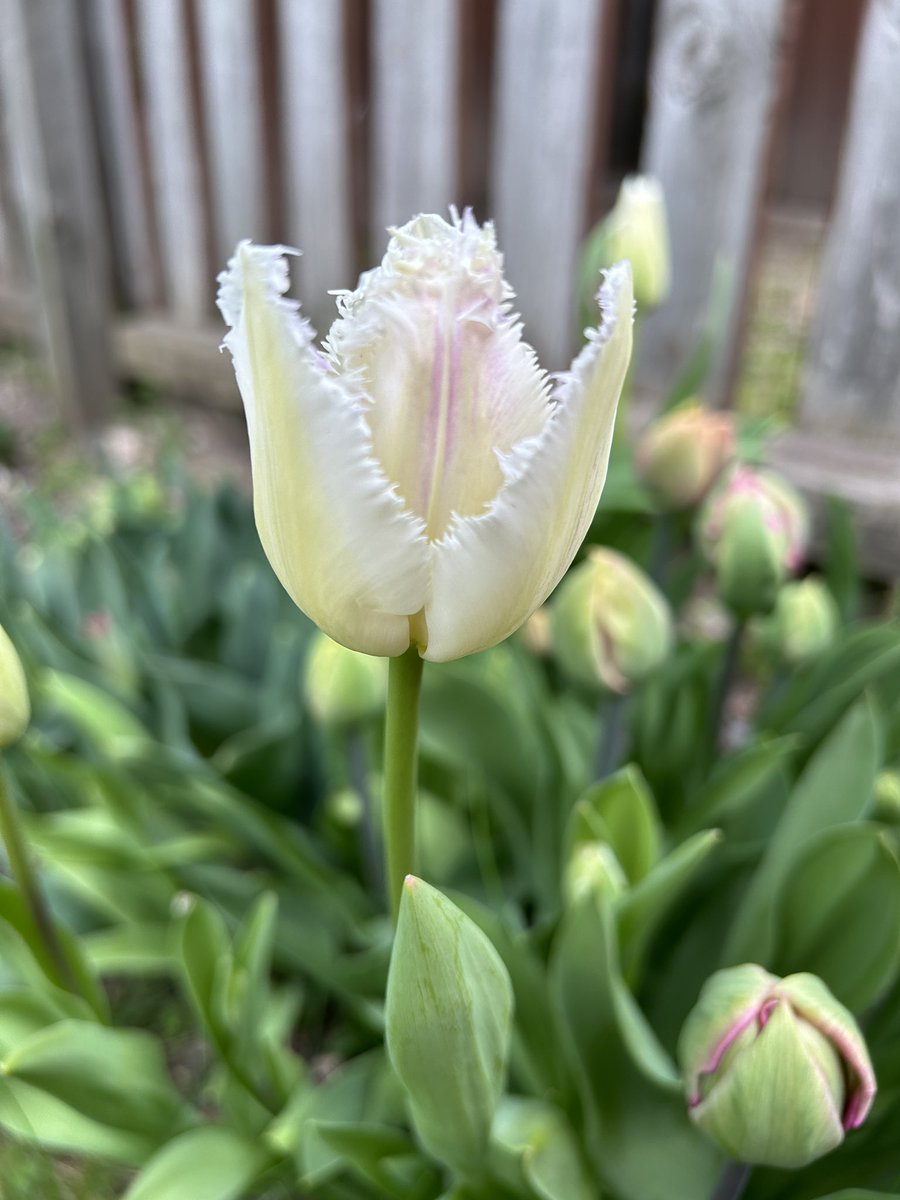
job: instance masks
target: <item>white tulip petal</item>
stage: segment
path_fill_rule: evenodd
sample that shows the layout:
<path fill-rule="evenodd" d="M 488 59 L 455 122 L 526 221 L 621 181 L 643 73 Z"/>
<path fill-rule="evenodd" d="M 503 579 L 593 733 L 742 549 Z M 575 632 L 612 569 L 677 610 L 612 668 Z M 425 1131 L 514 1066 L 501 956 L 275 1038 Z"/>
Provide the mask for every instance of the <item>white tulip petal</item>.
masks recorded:
<path fill-rule="evenodd" d="M 554 391 L 556 406 L 541 433 L 521 445 L 502 462 L 507 481 L 486 514 L 458 518 L 443 539 L 433 545 L 432 592 L 425 613 L 428 640 L 424 658 L 443 662 L 490 647 L 513 633 L 550 594 L 571 562 L 591 523 L 605 480 L 617 405 L 631 355 L 633 306 L 631 270 L 625 262 L 609 270 L 598 297 L 603 320 Z"/>
<path fill-rule="evenodd" d="M 423 523 L 409 511 L 373 456 L 370 431 L 365 416 L 367 401 L 353 381 L 340 378 L 316 348 L 311 326 L 299 316 L 298 306 L 284 297 L 289 282 L 284 248 L 242 244 L 220 278 L 219 307 L 231 328 L 223 344 L 231 351 L 247 417 L 254 488 L 254 510 L 261 541 L 276 574 L 297 605 L 336 641 L 368 654 L 395 655 L 404 652 L 410 643 L 409 617 L 421 611 L 428 597 L 429 559 Z"/>

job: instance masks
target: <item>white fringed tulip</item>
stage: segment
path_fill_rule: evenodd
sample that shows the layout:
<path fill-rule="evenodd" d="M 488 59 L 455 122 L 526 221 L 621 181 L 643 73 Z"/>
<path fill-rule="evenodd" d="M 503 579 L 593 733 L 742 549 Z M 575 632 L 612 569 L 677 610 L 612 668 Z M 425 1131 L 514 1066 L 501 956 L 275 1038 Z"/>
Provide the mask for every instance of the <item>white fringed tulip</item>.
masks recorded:
<path fill-rule="evenodd" d="M 449 223 L 434 215 L 421 215 L 393 233 L 381 266 L 363 275 L 355 292 L 338 295 L 339 314 L 321 352 L 311 329 L 285 294 L 289 282 L 284 248 L 241 244 L 220 280 L 219 307 L 231 327 L 224 344 L 231 351 L 248 421 L 257 525 L 264 548 L 279 578 L 296 603 L 330 636 L 350 648 L 376 655 L 400 655 L 414 644 L 428 661 L 445 661 L 490 647 L 514 632 L 556 587 L 588 529 L 605 480 L 616 407 L 630 357 L 633 302 L 628 264 L 610 269 L 598 297 L 603 319 L 566 374 L 552 384 L 521 335 L 490 223 L 481 228 L 469 212 Z"/>

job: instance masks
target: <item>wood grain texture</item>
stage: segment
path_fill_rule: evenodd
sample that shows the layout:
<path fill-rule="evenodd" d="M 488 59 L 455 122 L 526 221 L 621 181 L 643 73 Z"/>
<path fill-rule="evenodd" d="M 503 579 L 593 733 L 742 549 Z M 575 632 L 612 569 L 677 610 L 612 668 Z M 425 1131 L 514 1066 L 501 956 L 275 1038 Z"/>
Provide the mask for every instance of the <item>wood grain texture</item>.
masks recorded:
<path fill-rule="evenodd" d="M 667 201 L 672 249 L 672 293 L 668 302 L 643 321 L 637 379 L 640 388 L 660 394 L 669 389 L 693 350 L 707 314 L 716 263 L 720 259 L 730 270 L 724 337 L 712 364 L 708 398 L 720 400 L 737 333 L 758 207 L 762 198 L 762 177 L 776 97 L 784 0 L 749 0 L 737 5 L 714 0 L 663 0 L 658 11 L 642 169 L 660 178 Z"/>
<path fill-rule="evenodd" d="M 153 196 L 167 302 L 174 311 L 189 321 L 200 322 L 211 311 L 215 288 L 214 275 L 206 256 L 206 222 L 203 202 L 199 136 L 192 99 L 186 5 L 177 0 L 136 0 L 137 26 L 150 153 Z"/>
<path fill-rule="evenodd" d="M 97 421 L 108 412 L 113 398 L 109 339 L 109 283 L 96 150 L 90 119 L 85 70 L 75 6 L 54 4 L 54 0 L 6 0 L 0 7 L 0 75 L 17 207 L 25 229 L 37 317 L 62 419 L 73 429 Z"/>
<path fill-rule="evenodd" d="M 283 120 L 283 157 L 287 205 L 285 221 L 287 239 L 303 251 L 303 257 L 291 266 L 305 311 L 320 330 L 328 326 L 336 313 L 333 299 L 327 295 L 329 289 L 352 287 L 355 282 L 352 246 L 351 192 L 348 156 L 348 123 L 344 55 L 344 4 L 339 0 L 324 5 L 318 0 L 281 0 L 278 11 Z"/>
<path fill-rule="evenodd" d="M 224 265 L 241 238 L 266 239 L 265 172 L 258 43 L 256 19 L 256 0 L 200 0 L 197 7 L 200 57 L 203 87 L 203 113 L 210 164 L 212 219 L 217 264 Z"/>
<path fill-rule="evenodd" d="M 456 200 L 457 184 L 459 5 L 456 0 L 373 0 L 373 150 L 372 240 L 375 257 L 383 251 L 387 226 L 404 223 L 419 211 L 446 214 L 448 205 Z"/>
<path fill-rule="evenodd" d="M 837 203 L 823 265 L 820 312 L 814 334 L 802 412 L 803 423 L 809 427 L 888 434 L 900 438 L 900 175 L 900 0 L 872 0 L 861 43 Z"/>
<path fill-rule="evenodd" d="M 146 307 L 159 299 L 160 279 L 152 242 L 149 207 L 141 155 L 132 66 L 133 62 L 123 0 L 87 0 L 82 9 L 95 103 L 98 143 L 108 199 L 113 270 L 118 294 L 127 306 Z"/>
<path fill-rule="evenodd" d="M 500 9 L 490 200 L 510 282 L 516 290 L 527 336 L 550 368 L 566 367 L 575 343 L 575 284 L 577 257 L 584 230 L 591 152 L 591 124 L 599 81 L 601 0 L 571 0 L 563 5 L 554 0 L 504 0 Z"/>

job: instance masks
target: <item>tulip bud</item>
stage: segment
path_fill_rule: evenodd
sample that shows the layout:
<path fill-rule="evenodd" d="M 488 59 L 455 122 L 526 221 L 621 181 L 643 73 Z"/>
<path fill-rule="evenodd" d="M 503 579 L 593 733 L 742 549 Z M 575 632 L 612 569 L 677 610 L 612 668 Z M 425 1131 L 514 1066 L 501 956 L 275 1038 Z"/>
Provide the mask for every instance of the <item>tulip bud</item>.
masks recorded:
<path fill-rule="evenodd" d="M 808 536 L 808 519 L 803 501 L 790 485 L 772 473 L 738 466 L 708 497 L 699 517 L 699 538 L 704 554 L 715 568 L 720 598 L 740 617 L 770 612 L 774 606 L 779 589 L 788 573 L 799 567 L 805 553 Z"/>
<path fill-rule="evenodd" d="M 584 254 L 584 276 L 593 280 L 599 268 L 624 259 L 630 261 L 633 275 L 634 297 L 639 309 L 655 308 L 667 298 L 670 288 L 670 252 L 664 193 L 658 180 L 650 176 L 632 176 L 624 179 L 614 208 L 591 234 Z"/>
<path fill-rule="evenodd" d="M 600 841 L 579 844 L 575 849 L 567 866 L 564 879 L 564 893 L 568 905 L 576 903 L 584 894 L 593 894 L 614 900 L 628 889 L 627 878 L 621 864 L 611 846 Z"/>
<path fill-rule="evenodd" d="M 834 640 L 839 618 L 836 603 L 822 580 L 811 576 L 801 581 L 788 583 L 779 591 L 772 617 L 772 637 L 780 655 L 786 662 L 795 665 L 810 661 L 826 650 Z"/>
<path fill-rule="evenodd" d="M 31 710 L 24 671 L 16 650 L 2 626 L 0 626 L 0 749 L 11 745 L 19 739 L 25 731 L 30 721 Z"/>
<path fill-rule="evenodd" d="M 316 719 L 325 724 L 344 725 L 356 723 L 378 714 L 384 708 L 387 682 L 387 665 L 383 659 L 371 657 L 346 648 L 319 632 L 312 641 L 306 664 L 305 691 L 308 705 Z"/>
<path fill-rule="evenodd" d="M 806 973 L 779 979 L 753 963 L 719 971 L 708 980 L 681 1033 L 678 1050 L 686 1084 L 690 1114 L 695 1123 L 730 1156 L 738 1161 L 782 1168 L 798 1168 L 812 1162 L 840 1144 L 846 1132 L 864 1123 L 877 1088 L 865 1041 L 852 1015 L 834 998 L 819 978 Z"/>
<path fill-rule="evenodd" d="M 734 455 L 735 443 L 734 422 L 729 414 L 711 412 L 694 401 L 653 421 L 639 440 L 636 451 L 636 465 L 640 477 L 669 507 L 678 509 L 695 505 L 701 501 Z"/>
<path fill-rule="evenodd" d="M 875 779 L 874 792 L 874 815 L 877 819 L 889 824 L 900 825 L 900 771 L 887 769 L 880 772 Z"/>
<path fill-rule="evenodd" d="M 588 684 L 600 684 L 617 693 L 624 693 L 658 667 L 670 652 L 673 638 L 672 618 L 666 599 L 646 574 L 624 556 L 608 548 L 592 547 L 586 559 L 570 573 L 560 588 L 552 613 L 553 645 L 561 666 L 574 678 Z"/>

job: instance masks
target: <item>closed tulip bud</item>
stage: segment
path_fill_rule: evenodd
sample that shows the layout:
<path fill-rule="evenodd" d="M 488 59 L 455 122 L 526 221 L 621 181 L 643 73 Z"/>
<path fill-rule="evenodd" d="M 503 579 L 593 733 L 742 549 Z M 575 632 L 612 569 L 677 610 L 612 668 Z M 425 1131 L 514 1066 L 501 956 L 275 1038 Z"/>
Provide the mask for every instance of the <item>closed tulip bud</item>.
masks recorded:
<path fill-rule="evenodd" d="M 800 1168 L 832 1150 L 843 1141 L 846 1132 L 862 1125 L 871 1107 L 877 1087 L 865 1042 L 853 1016 L 834 998 L 821 980 L 811 974 L 797 974 L 781 979 L 752 964 L 721 970 L 709 979 L 682 1030 L 678 1050 L 684 1074 L 691 1117 L 697 1125 L 731 1157 L 741 1162 L 784 1168 Z"/>
<path fill-rule="evenodd" d="M 598 684 L 621 695 L 654 671 L 670 653 L 673 639 L 673 623 L 667 600 L 646 574 L 626 557 L 608 548 L 592 547 L 584 561 L 571 571 L 561 587 L 553 606 L 553 646 L 561 666 L 568 674 L 586 684 Z"/>
<path fill-rule="evenodd" d="M 636 465 L 640 477 L 669 507 L 678 509 L 698 504 L 705 496 L 734 455 L 735 445 L 734 424 L 730 414 L 711 412 L 694 401 L 652 422 L 639 440 L 636 451 Z"/>
<path fill-rule="evenodd" d="M 874 788 L 874 814 L 877 819 L 895 825 L 900 825 L 900 771 L 889 769 L 880 772 L 876 778 Z"/>
<path fill-rule="evenodd" d="M 702 549 L 715 570 L 720 598 L 741 618 L 772 611 L 781 586 L 788 574 L 799 566 L 805 554 L 808 538 L 808 519 L 803 501 L 790 485 L 770 472 L 739 466 L 709 495 L 700 514 L 698 530 Z"/>
<path fill-rule="evenodd" d="M 305 680 L 305 696 L 310 709 L 316 719 L 326 724 L 345 725 L 356 723 L 377 715 L 384 709 L 388 676 L 384 660 L 350 650 L 320 633 L 314 638 L 307 657 Z"/>
<path fill-rule="evenodd" d="M 580 844 L 576 847 L 566 868 L 564 880 L 564 893 L 568 904 L 573 904 L 586 894 L 593 894 L 614 900 L 627 890 L 627 877 L 614 851 L 608 844 L 599 841 Z"/>
<path fill-rule="evenodd" d="M 830 592 L 821 580 L 811 576 L 801 581 L 786 583 L 779 592 L 772 617 L 772 635 L 779 654 L 788 663 L 796 665 L 813 660 L 830 646 L 834 640 L 839 620 L 837 606 Z"/>
<path fill-rule="evenodd" d="M 522 337 L 491 225 L 480 227 L 469 212 L 449 223 L 434 215 L 419 216 L 393 233 L 381 267 L 363 274 L 355 291 L 338 296 L 338 317 L 321 352 L 309 327 L 286 297 L 288 274 L 284 248 L 241 244 L 220 280 L 219 306 L 230 328 L 224 343 L 231 352 L 248 422 L 257 528 L 273 569 L 295 602 L 332 638 L 353 649 L 376 655 L 400 655 L 413 645 L 430 661 L 446 661 L 488 648 L 516 631 L 550 594 L 571 562 L 589 526 L 603 487 L 619 396 L 630 359 L 633 304 L 630 267 L 612 267 L 598 296 L 602 319 L 567 373 L 553 384 Z"/>
<path fill-rule="evenodd" d="M 16 649 L 4 629 L 0 625 L 0 749 L 11 745 L 19 739 L 25 731 L 29 723 L 31 714 L 29 698 L 24 671 Z"/>
<path fill-rule="evenodd" d="M 599 267 L 623 260 L 630 261 L 634 282 L 634 297 L 639 310 L 655 308 L 665 301 L 670 291 L 670 247 L 664 194 L 659 181 L 652 176 L 632 176 L 624 179 L 614 208 L 592 233 L 585 249 L 585 266 L 588 276 L 593 277 Z"/>

